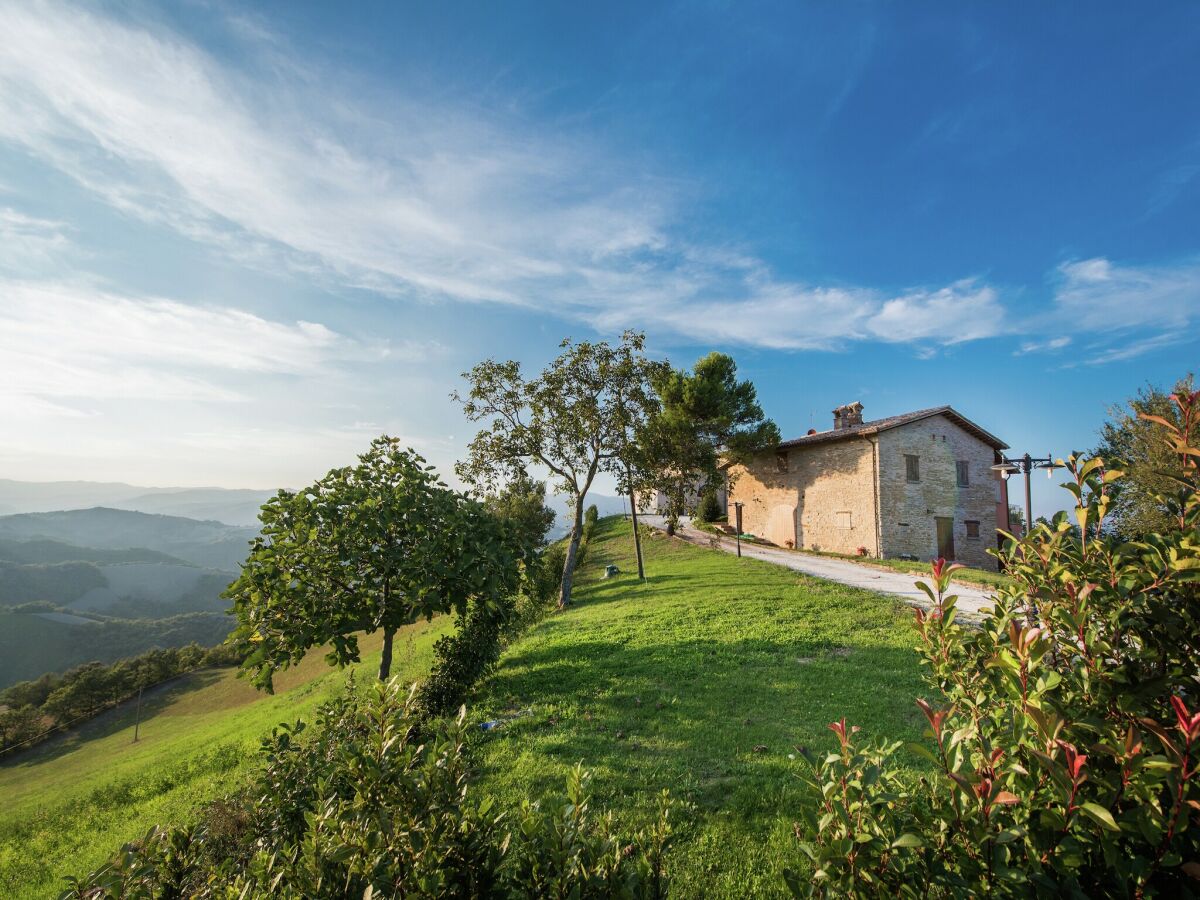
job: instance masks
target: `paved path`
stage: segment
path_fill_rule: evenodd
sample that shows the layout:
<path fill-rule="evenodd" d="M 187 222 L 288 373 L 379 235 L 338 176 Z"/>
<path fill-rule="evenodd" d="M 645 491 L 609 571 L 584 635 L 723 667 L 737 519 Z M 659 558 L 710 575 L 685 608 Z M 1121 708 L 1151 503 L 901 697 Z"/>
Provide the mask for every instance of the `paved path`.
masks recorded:
<path fill-rule="evenodd" d="M 806 574 L 854 587 L 900 597 L 910 605 L 930 608 L 930 599 L 913 583 L 919 578 L 915 574 L 890 571 L 835 558 L 812 555 L 742 542 L 742 555 L 781 565 Z M 958 606 L 960 618 L 979 621 L 982 610 L 992 605 L 991 591 L 956 581 L 954 591 L 959 597 Z M 711 534 L 692 527 L 689 519 L 684 518 L 676 532 L 677 536 L 690 543 L 709 548 L 715 539 L 721 549 L 730 553 L 736 553 L 736 542 L 731 538 L 717 538 Z M 640 518 L 653 528 L 666 529 L 665 517 L 648 515 Z"/>

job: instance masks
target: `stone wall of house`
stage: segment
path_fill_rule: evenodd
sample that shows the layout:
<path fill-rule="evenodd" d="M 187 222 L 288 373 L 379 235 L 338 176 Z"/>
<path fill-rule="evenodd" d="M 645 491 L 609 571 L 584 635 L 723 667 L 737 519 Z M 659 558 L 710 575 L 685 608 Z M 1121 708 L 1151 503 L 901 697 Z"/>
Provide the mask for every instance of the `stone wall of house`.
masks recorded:
<path fill-rule="evenodd" d="M 789 541 L 800 547 L 852 554 L 864 546 L 869 554 L 877 556 L 873 447 L 870 440 L 852 439 L 792 449 L 779 454 L 769 452 L 758 457 L 745 467 L 735 467 L 729 497 L 731 521 L 734 501 L 743 501 L 743 529 L 785 547 Z"/>
<path fill-rule="evenodd" d="M 960 563 L 995 571 L 997 562 L 985 550 L 996 547 L 997 507 L 1000 497 L 999 478 L 989 469 L 994 461 L 994 449 L 941 415 L 879 433 L 878 439 L 882 555 L 893 557 L 908 554 L 927 561 L 938 554 L 936 517 L 952 518 L 955 556 Z M 920 481 L 915 483 L 908 482 L 906 454 L 918 456 Z M 958 487 L 956 462 L 967 461 L 968 486 Z M 978 536 L 968 536 L 968 522 L 978 522 Z"/>

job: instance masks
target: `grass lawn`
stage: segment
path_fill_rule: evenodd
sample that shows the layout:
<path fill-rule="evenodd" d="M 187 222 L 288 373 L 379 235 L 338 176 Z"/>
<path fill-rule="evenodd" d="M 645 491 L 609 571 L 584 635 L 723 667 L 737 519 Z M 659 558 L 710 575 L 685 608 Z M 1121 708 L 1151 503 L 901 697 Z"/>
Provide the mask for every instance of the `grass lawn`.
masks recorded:
<path fill-rule="evenodd" d="M 185 676 L 144 698 L 139 742 L 132 744 L 134 708 L 129 704 L 104 714 L 80 728 L 0 764 L 0 896 L 6 899 L 55 897 L 65 874 L 83 874 L 101 864 L 126 842 L 143 835 L 153 824 L 187 822 L 197 805 L 228 790 L 255 759 L 259 740 L 279 723 L 305 717 L 344 684 L 346 674 L 326 666 L 322 651 L 314 651 L 299 665 L 278 675 L 274 696 L 264 695 L 230 669 L 202 671 Z M 452 625 L 446 617 L 416 624 L 397 637 L 393 672 L 408 680 L 424 676 L 432 661 L 432 643 Z M 363 663 L 356 667 L 364 678 L 373 677 L 378 667 L 380 635 L 362 640 Z"/>
<path fill-rule="evenodd" d="M 828 751 L 836 741 L 825 725 L 844 715 L 871 735 L 917 740 L 924 722 L 913 701 L 922 691 L 911 611 L 893 599 L 810 578 L 778 566 L 687 545 L 649 529 L 644 542 L 648 582 L 637 584 L 629 525 L 619 517 L 599 522 L 571 610 L 542 622 L 506 651 L 498 670 L 474 701 L 473 720 L 513 718 L 476 739 L 481 792 L 493 792 L 507 805 L 561 790 L 567 770 L 581 759 L 593 774 L 596 799 L 627 822 L 646 821 L 661 787 L 691 806 L 679 816 L 680 831 L 670 862 L 674 897 L 783 897 L 782 868 L 804 866 L 791 830 L 803 797 L 800 763 L 789 758 L 797 744 Z M 610 581 L 600 576 L 606 564 L 617 564 L 623 573 Z"/>

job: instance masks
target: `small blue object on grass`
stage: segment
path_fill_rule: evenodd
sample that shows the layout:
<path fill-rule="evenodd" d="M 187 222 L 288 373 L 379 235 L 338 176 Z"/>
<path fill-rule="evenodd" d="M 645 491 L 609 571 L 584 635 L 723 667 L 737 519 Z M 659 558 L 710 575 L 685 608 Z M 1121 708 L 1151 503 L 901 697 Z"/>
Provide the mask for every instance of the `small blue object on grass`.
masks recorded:
<path fill-rule="evenodd" d="M 605 577 L 609 578 L 619 574 L 620 570 L 616 565 L 610 564 L 605 567 Z"/>
<path fill-rule="evenodd" d="M 493 721 L 482 722 L 480 726 L 483 731 L 489 731 L 499 727 L 502 723 L 498 720 L 491 720 Z"/>

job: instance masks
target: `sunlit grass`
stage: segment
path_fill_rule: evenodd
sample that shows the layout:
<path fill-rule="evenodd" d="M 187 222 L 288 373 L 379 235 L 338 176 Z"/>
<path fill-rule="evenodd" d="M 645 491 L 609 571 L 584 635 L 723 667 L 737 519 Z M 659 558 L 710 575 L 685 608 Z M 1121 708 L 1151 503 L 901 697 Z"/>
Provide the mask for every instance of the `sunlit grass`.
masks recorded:
<path fill-rule="evenodd" d="M 505 654 L 498 671 L 476 702 L 473 718 L 504 721 L 478 738 L 482 792 L 495 792 L 508 804 L 559 789 L 568 769 L 580 759 L 594 774 L 598 800 L 630 823 L 648 817 L 656 792 L 665 787 L 692 805 L 671 858 L 674 895 L 717 898 L 782 895 L 781 868 L 802 865 L 791 829 L 803 796 L 795 744 L 827 750 L 835 740 L 825 725 L 844 716 L 870 734 L 916 740 L 923 721 L 912 700 L 922 693 L 910 611 L 892 598 L 810 578 L 771 564 L 694 547 L 650 531 L 645 539 L 647 583 L 637 584 L 629 525 L 618 517 L 600 522 L 572 609 L 545 620 Z M 600 577 L 609 562 L 623 570 L 615 580 Z"/>
<path fill-rule="evenodd" d="M 320 651 L 313 651 L 297 666 L 277 675 L 275 695 L 264 695 L 230 669 L 202 671 L 188 675 L 145 697 L 138 742 L 133 744 L 134 708 L 130 703 L 0 766 L 0 898 L 41 898 L 57 894 L 64 874 L 82 874 L 100 865 L 126 842 L 141 836 L 154 824 L 188 822 L 200 804 L 233 788 L 254 759 L 259 742 L 277 724 L 307 717 L 345 683 L 346 673 L 328 668 Z M 393 671 L 409 680 L 429 671 L 433 641 L 450 627 L 449 618 L 415 625 L 397 638 Z M 362 639 L 363 662 L 354 668 L 365 678 L 372 678 L 378 666 L 380 635 Z"/>

